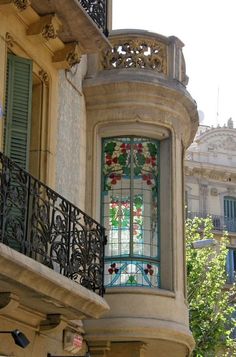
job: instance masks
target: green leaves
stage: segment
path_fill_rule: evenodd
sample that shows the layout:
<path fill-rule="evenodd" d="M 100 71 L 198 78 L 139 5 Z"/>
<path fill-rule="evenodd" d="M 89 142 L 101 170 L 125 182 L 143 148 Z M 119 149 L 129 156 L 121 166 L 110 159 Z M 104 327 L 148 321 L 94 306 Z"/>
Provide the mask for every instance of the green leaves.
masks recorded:
<path fill-rule="evenodd" d="M 148 143 L 147 145 L 151 156 L 153 156 L 157 155 L 157 149 L 156 145 L 152 143 Z"/>
<path fill-rule="evenodd" d="M 104 151 L 109 154 L 112 155 L 114 151 L 116 146 L 116 142 L 108 142 L 105 146 Z"/>
<path fill-rule="evenodd" d="M 140 195 L 136 195 L 134 199 L 134 204 L 136 208 L 137 209 L 143 207 L 143 197 Z"/>
<path fill-rule="evenodd" d="M 118 162 L 121 166 L 125 166 L 126 165 L 127 155 L 128 154 L 123 154 L 118 157 Z"/>
<path fill-rule="evenodd" d="M 143 166 L 145 164 L 146 160 L 144 155 L 140 153 L 137 153 L 136 155 L 137 161 L 140 166 Z"/>
<path fill-rule="evenodd" d="M 236 291 L 235 286 L 230 290 L 225 289 L 226 277 L 227 238 L 226 234 L 220 239 L 217 247 L 206 248 L 198 250 L 191 248 L 191 243 L 197 240 L 213 239 L 213 232 L 212 234 L 213 227 L 211 217 L 204 219 L 195 218 L 192 220 L 188 219 L 186 222 L 186 237 L 187 249 L 186 253 L 187 263 L 188 285 L 188 297 L 190 316 L 190 326 L 196 342 L 196 347 L 193 354 L 194 357 L 216 356 L 217 351 L 221 350 L 225 352 L 230 351 L 234 343 L 230 336 L 230 332 L 235 325 L 231 318 L 233 309 L 229 302 L 231 297 Z"/>

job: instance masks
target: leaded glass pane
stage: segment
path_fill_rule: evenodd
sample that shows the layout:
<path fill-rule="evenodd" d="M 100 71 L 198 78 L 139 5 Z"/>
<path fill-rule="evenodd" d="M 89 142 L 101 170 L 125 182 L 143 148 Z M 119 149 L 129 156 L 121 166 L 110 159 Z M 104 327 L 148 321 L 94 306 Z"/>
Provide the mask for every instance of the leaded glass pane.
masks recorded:
<path fill-rule="evenodd" d="M 117 137 L 103 140 L 103 156 L 102 160 L 103 164 L 102 189 L 102 213 L 103 223 L 107 229 L 108 237 L 108 243 L 106 247 L 106 259 L 135 257 L 141 259 L 150 258 L 158 263 L 159 256 L 158 241 L 158 220 L 159 158 L 159 145 L 158 141 L 150 139 L 133 137 Z M 129 275 L 128 270 L 132 267 L 136 267 L 137 273 L 137 278 L 132 285 L 143 285 L 152 286 L 152 283 L 147 283 L 147 276 L 143 276 L 142 283 L 140 279 L 145 269 L 140 259 L 140 262 L 126 264 L 127 262 L 122 263 L 122 273 L 120 277 L 120 281 L 118 285 L 126 285 L 124 276 Z M 108 284 L 112 284 L 113 279 Z"/>
<path fill-rule="evenodd" d="M 150 264 L 151 263 L 147 261 L 143 261 L 128 260 L 124 261 L 118 261 L 106 262 L 105 267 L 105 283 L 106 287 L 119 286 L 127 286 L 125 287 L 138 286 L 155 287 L 159 286 L 159 269 L 158 264 L 154 263 Z"/>

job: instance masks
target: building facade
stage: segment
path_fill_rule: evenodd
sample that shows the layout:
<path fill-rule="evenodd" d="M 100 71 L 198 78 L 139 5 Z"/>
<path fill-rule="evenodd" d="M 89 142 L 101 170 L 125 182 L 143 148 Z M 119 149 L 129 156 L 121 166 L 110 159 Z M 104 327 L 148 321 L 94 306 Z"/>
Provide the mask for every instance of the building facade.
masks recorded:
<path fill-rule="evenodd" d="M 186 287 L 184 226 L 184 153 L 194 137 L 198 124 L 196 104 L 186 89 L 187 81 L 182 42 L 177 37 L 167 37 L 141 30 L 111 31 L 107 39 L 107 30 L 110 26 L 111 2 L 57 0 L 46 2 L 35 0 L 0 0 L 0 92 L 1 118 L 0 144 L 2 149 L 0 172 L 1 184 L 0 207 L 1 250 L 0 295 L 0 353 L 4 356 L 92 356 L 115 357 L 121 354 L 125 357 L 180 357 L 189 356 L 195 344 L 189 327 Z M 31 342 L 23 349 L 13 343 L 16 330 L 24 333 Z"/>
<path fill-rule="evenodd" d="M 86 55 L 110 46 L 107 36 L 109 3 L 104 0 L 97 4 L 80 1 L 56 1 L 0 0 L 0 145 L 1 149 L 0 164 L 0 312 L 0 356 L 32 356 L 37 357 L 79 354 L 85 355 L 89 349 L 84 337 L 85 332 L 82 321 L 86 318 L 98 318 L 109 308 L 103 297 L 103 267 L 105 235 L 103 227 L 82 211 L 85 207 L 85 197 L 82 189 L 85 178 L 85 161 L 83 157 L 85 150 L 85 104 L 81 89 L 81 85 L 87 66 Z"/>
<path fill-rule="evenodd" d="M 100 218 L 107 230 L 107 238 L 105 271 L 106 299 L 111 309 L 103 318 L 97 321 L 87 320 L 85 324 L 88 339 L 91 344 L 100 343 L 108 357 L 125 356 L 185 356 L 190 354 L 194 344 L 188 325 L 188 311 L 185 292 L 186 286 L 185 276 L 183 224 L 184 220 L 183 201 L 183 157 L 185 149 L 193 139 L 198 123 L 196 105 L 186 90 L 187 79 L 181 41 L 174 37 L 167 37 L 139 30 L 112 31 L 109 38 L 114 48 L 100 55 L 93 55 L 88 57 L 88 72 L 84 81 L 87 115 L 87 158 L 86 211 L 96 219 Z"/>
<path fill-rule="evenodd" d="M 185 159 L 185 189 L 186 217 L 190 218 L 211 216 L 213 224 L 215 237 L 221 238 L 223 231 L 227 231 L 229 239 L 229 248 L 226 265 L 227 277 L 227 282 L 226 286 L 230 287 L 236 280 L 236 181 L 236 130 L 234 127 L 231 117 L 223 127 L 211 127 L 200 125 L 194 141 L 187 151 Z M 232 333 L 233 338 L 236 338 L 236 328 Z M 235 318 L 235 311 L 232 316 Z"/>
<path fill-rule="evenodd" d="M 187 210 L 188 217 L 206 217 L 208 214 L 212 216 L 215 233 L 221 235 L 223 230 L 228 231 L 230 240 L 230 247 L 227 264 L 228 276 L 228 281 L 232 283 L 235 279 L 236 265 L 236 170 L 236 129 L 234 128 L 232 119 L 229 119 L 227 125 L 222 127 L 212 128 L 205 126 L 200 126 L 194 142 L 189 148 L 186 155 L 185 164 L 185 186 Z"/>

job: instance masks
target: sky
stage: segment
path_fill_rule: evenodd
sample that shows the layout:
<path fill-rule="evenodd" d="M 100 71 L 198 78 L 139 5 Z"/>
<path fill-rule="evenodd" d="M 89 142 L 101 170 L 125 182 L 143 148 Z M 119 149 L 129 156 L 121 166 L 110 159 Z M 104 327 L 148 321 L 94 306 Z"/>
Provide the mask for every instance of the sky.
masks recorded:
<path fill-rule="evenodd" d="M 234 127 L 236 127 L 236 0 L 144 0 L 113 0 L 113 29 L 142 29 L 161 34 L 167 37 L 173 35 L 179 38 L 185 45 L 183 51 L 186 63 L 186 69 L 189 80 L 187 88 L 190 93 L 197 103 L 200 114 L 202 124 L 208 125 L 216 127 L 218 125 L 223 126 L 231 116 L 234 122 Z"/>

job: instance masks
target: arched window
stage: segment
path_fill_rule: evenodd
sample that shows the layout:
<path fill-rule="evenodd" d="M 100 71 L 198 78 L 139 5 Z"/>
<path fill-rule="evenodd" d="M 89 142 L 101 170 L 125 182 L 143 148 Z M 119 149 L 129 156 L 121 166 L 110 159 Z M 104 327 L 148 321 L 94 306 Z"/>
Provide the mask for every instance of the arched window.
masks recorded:
<path fill-rule="evenodd" d="M 106 287 L 119 286 L 136 286 L 159 287 L 159 265 L 160 261 L 159 240 L 159 166 L 159 140 L 130 136 L 128 137 L 116 137 L 103 139 L 102 164 L 102 196 L 101 200 L 102 208 L 102 221 L 107 229 L 108 242 L 106 248 L 105 283 Z"/>

